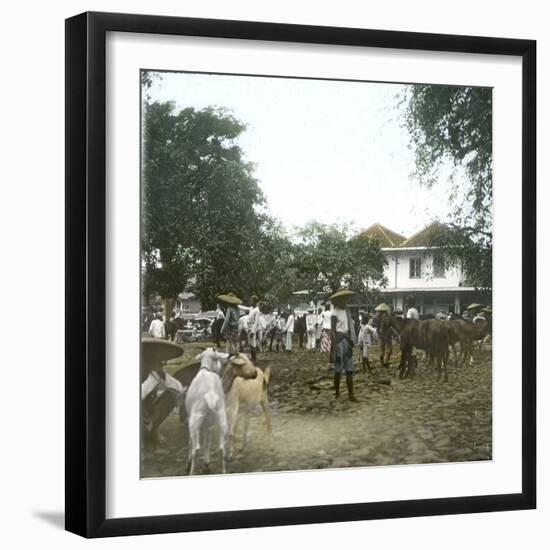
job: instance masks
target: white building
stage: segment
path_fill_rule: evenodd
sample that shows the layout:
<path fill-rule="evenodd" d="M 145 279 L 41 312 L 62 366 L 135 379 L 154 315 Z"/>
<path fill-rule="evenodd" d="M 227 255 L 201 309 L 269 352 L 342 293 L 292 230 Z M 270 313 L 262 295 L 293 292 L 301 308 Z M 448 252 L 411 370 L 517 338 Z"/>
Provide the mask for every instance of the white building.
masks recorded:
<path fill-rule="evenodd" d="M 415 297 L 416 307 L 422 315 L 436 314 L 441 311 L 460 313 L 468 304 L 479 300 L 479 294 L 474 287 L 468 286 L 464 273 L 459 266 L 446 266 L 442 254 L 438 252 L 438 247 L 430 246 L 438 232 L 449 230 L 440 224 L 435 222 L 407 238 L 376 223 L 361 233 L 378 241 L 385 255 L 387 262 L 385 269 L 388 285 L 380 291 L 386 296 L 386 302 L 396 308 L 404 309 L 407 304 L 407 297 L 411 295 Z"/>

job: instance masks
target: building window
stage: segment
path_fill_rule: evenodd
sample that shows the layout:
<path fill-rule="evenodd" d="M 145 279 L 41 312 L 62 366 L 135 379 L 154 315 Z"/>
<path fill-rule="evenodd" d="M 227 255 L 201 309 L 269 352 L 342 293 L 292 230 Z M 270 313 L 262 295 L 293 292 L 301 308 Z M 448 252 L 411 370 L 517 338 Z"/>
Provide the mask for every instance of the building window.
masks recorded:
<path fill-rule="evenodd" d="M 433 277 L 436 278 L 445 278 L 445 264 L 444 259 L 442 255 L 435 255 L 433 259 Z"/>
<path fill-rule="evenodd" d="M 419 258 L 410 258 L 409 265 L 409 278 L 420 278 L 421 276 L 421 258 L 417 257 Z"/>

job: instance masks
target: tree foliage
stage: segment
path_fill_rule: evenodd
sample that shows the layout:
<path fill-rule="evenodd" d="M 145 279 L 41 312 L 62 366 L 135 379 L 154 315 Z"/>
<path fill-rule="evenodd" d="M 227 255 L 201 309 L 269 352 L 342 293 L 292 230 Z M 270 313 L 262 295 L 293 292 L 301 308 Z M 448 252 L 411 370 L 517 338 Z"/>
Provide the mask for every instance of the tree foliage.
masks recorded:
<path fill-rule="evenodd" d="M 480 288 L 490 288 L 492 271 L 492 94 L 491 88 L 430 85 L 415 85 L 407 88 L 403 98 L 404 110 L 404 124 L 409 132 L 411 145 L 415 151 L 416 175 L 422 184 L 431 187 L 441 181 L 442 169 L 450 164 L 455 168 L 451 174 L 452 189 L 450 200 L 452 207 L 451 218 L 443 221 L 455 231 L 445 233 L 436 244 L 445 248 L 448 258 L 452 262 L 461 262 L 471 283 Z"/>
<path fill-rule="evenodd" d="M 375 287 L 385 285 L 384 268 L 386 261 L 378 243 L 364 236 L 357 237 L 348 226 L 335 224 L 327 225 L 316 222 L 311 222 L 298 231 L 298 240 L 299 244 L 295 257 L 295 267 L 302 280 L 307 281 L 308 289 L 317 294 L 331 294 L 342 286 L 346 286 L 358 293 L 362 300 L 366 300 Z"/>
<path fill-rule="evenodd" d="M 253 166 L 245 161 L 236 140 L 245 127 L 232 116 L 221 109 L 209 108 L 198 110 L 187 108 L 177 112 L 173 103 L 155 103 L 145 103 L 144 114 L 142 202 L 142 261 L 144 273 L 144 290 L 147 294 L 157 293 L 164 297 L 175 296 L 185 288 L 192 287 L 204 305 L 213 305 L 217 291 L 231 291 L 246 295 L 250 293 L 248 278 L 252 270 L 256 243 L 269 232 L 265 217 L 259 214 L 264 202 L 264 197 L 253 176 Z"/>

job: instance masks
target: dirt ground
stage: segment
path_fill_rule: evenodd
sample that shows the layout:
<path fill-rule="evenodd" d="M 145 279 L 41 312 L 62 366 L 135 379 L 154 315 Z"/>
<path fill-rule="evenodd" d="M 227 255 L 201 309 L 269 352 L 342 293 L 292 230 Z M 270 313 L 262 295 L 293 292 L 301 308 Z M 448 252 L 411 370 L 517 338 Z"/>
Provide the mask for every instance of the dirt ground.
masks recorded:
<path fill-rule="evenodd" d="M 391 378 L 391 385 L 378 384 L 372 375 L 363 375 L 356 357 L 357 372 L 354 378 L 358 403 L 348 402 L 344 379 L 341 385 L 341 397 L 336 401 L 332 387 L 333 376 L 325 354 L 302 351 L 260 354 L 260 367 L 270 366 L 269 396 L 273 420 L 274 442 L 268 438 L 264 419 L 259 406 L 252 414 L 246 448 L 242 448 L 242 420 L 237 427 L 236 451 L 227 465 L 228 473 L 355 467 L 364 466 L 490 460 L 492 456 L 492 385 L 491 350 L 486 345 L 475 364 L 456 368 L 450 360 L 448 383 L 439 382 L 427 365 L 420 362 L 416 378 L 401 380 L 395 375 L 400 353 L 395 345 L 390 369 L 384 369 L 384 375 Z M 161 434 L 167 439 L 163 444 L 142 447 L 142 477 L 166 477 L 187 475 L 188 438 L 187 425 L 181 425 L 176 411 L 161 425 Z M 213 452 L 209 468 L 201 462 L 198 470 L 199 474 L 216 474 L 220 472 L 221 462 L 219 452 Z M 172 371 L 192 359 L 197 352 L 197 346 L 188 343 L 182 360 L 169 366 Z M 375 345 L 371 349 L 371 362 L 377 361 L 378 349 Z"/>

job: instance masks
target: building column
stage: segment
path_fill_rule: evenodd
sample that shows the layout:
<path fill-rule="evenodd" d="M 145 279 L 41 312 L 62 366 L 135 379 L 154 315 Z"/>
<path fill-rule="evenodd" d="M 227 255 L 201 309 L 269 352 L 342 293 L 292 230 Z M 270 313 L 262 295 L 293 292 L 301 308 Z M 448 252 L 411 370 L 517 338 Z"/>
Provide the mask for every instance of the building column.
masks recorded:
<path fill-rule="evenodd" d="M 399 294 L 396 301 L 397 303 L 397 307 L 404 311 L 404 301 L 403 294 Z"/>
<path fill-rule="evenodd" d="M 454 303 L 455 314 L 460 314 L 460 306 L 461 308 L 460 301 L 460 295 L 457 291 L 455 294 L 455 305 Z"/>

